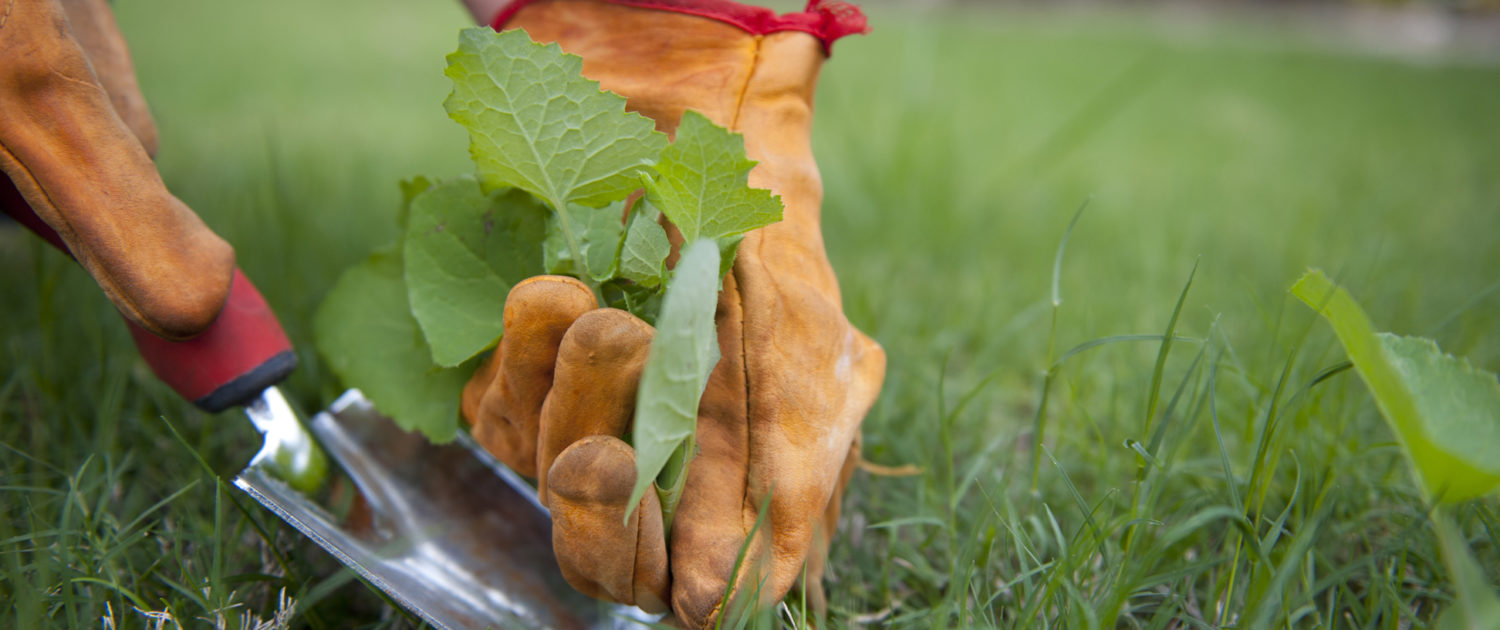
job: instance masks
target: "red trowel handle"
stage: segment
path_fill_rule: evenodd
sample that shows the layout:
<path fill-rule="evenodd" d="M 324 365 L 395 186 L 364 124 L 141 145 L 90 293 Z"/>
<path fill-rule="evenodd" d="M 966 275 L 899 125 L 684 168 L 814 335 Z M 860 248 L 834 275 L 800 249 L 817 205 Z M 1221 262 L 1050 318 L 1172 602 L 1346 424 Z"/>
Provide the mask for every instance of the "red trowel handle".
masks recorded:
<path fill-rule="evenodd" d="M 273 312 L 250 280 L 236 267 L 228 300 L 217 319 L 199 336 L 180 342 L 167 341 L 126 320 L 136 346 L 155 374 L 182 396 L 204 410 L 214 412 L 249 402 L 267 388 L 283 380 L 297 364 L 296 354 Z M 8 178 L 0 177 L 0 209 L 64 252 L 68 251 L 59 236 L 30 209 Z"/>

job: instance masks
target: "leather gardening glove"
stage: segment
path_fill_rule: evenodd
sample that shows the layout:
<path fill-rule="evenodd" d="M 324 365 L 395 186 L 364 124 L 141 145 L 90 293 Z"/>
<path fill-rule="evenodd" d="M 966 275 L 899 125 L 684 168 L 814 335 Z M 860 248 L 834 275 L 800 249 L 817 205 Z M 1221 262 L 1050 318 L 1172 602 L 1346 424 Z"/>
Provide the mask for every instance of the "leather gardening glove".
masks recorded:
<path fill-rule="evenodd" d="M 124 315 L 154 334 L 177 341 L 202 332 L 217 316 L 226 300 L 235 264 L 233 250 L 166 189 L 152 161 L 157 133 L 137 84 L 126 46 L 105 0 L 0 0 L 0 167 L 32 211 L 53 230 Z"/>
<path fill-rule="evenodd" d="M 851 326 L 842 311 L 839 288 L 823 247 L 820 220 L 821 184 L 809 143 L 814 83 L 832 38 L 864 29 L 863 17 L 850 7 L 776 18 L 771 12 L 730 3 L 673 1 L 670 11 L 592 0 L 544 0 L 508 8 L 496 25 L 525 28 L 537 41 L 555 41 L 584 60 L 583 73 L 627 98 L 628 107 L 655 120 L 659 129 L 671 135 L 686 107 L 744 135 L 748 156 L 760 162 L 749 175 L 749 185 L 778 193 L 785 205 L 784 221 L 747 234 L 719 298 L 715 321 L 722 358 L 712 372 L 699 409 L 697 444 L 669 540 L 664 539 L 658 498 L 649 490 L 627 526 L 622 524 L 636 474 L 633 449 L 619 437 L 629 429 L 637 385 L 654 330 L 623 310 L 599 309 L 589 289 L 571 277 L 539 276 L 520 283 L 508 294 L 501 345 L 464 389 L 462 409 L 478 441 L 518 472 L 538 479 L 540 497 L 552 509 L 554 549 L 566 579 L 584 593 L 660 612 L 670 608 L 682 625 L 702 628 L 716 622 L 731 577 L 738 596 L 758 591 L 762 604 L 778 601 L 803 576 L 810 603 L 822 608 L 821 576 L 843 489 L 858 459 L 860 423 L 875 399 L 884 376 L 885 356 L 879 345 Z M 751 537 L 760 507 L 769 499 L 768 519 Z M 733 576 L 737 556 L 748 544 L 745 561 Z"/>

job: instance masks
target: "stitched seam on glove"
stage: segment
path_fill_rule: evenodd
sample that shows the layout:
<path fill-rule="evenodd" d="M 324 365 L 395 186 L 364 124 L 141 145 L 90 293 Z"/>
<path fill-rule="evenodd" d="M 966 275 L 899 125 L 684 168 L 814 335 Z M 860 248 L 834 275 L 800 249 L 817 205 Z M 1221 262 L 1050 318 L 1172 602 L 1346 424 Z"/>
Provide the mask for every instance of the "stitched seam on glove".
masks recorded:
<path fill-rule="evenodd" d="M 731 132 L 740 133 L 739 124 L 740 116 L 744 108 L 745 96 L 755 77 L 756 71 L 760 68 L 761 56 L 763 51 L 764 39 L 763 35 L 756 35 L 754 39 L 754 53 L 752 57 L 750 71 L 746 73 L 745 80 L 737 91 L 733 113 L 727 127 Z"/>

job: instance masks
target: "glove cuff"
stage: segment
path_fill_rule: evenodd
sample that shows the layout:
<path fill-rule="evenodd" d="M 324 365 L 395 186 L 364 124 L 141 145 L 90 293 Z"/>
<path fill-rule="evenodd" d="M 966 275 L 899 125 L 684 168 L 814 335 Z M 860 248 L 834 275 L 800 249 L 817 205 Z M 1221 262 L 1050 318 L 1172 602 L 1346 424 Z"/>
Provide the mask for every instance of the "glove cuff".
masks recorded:
<path fill-rule="evenodd" d="M 753 35 L 763 35 L 783 31 L 801 31 L 811 34 L 820 41 L 825 55 L 830 55 L 833 42 L 848 35 L 869 33 L 868 22 L 858 6 L 841 0 L 810 0 L 804 12 L 779 15 L 769 8 L 742 4 L 733 0 L 601 0 L 613 4 L 679 13 L 708 18 L 735 26 Z M 537 0 L 511 0 L 489 24 L 496 30 L 502 30 L 515 14 Z"/>

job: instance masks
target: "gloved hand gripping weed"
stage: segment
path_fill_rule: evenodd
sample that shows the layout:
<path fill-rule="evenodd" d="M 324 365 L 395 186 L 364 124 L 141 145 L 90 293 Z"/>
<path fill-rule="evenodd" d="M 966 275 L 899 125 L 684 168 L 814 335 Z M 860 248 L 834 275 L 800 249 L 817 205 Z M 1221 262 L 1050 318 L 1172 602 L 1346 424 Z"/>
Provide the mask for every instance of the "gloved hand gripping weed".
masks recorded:
<path fill-rule="evenodd" d="M 499 335 L 499 346 L 463 387 L 462 413 L 477 440 L 517 472 L 534 477 L 554 520 L 554 548 L 565 577 L 584 593 L 660 612 L 670 610 L 684 626 L 709 627 L 725 612 L 726 591 L 774 603 L 805 575 L 812 606 L 822 607 L 820 577 L 844 487 L 858 458 L 859 425 L 878 392 L 886 366 L 882 349 L 848 323 L 820 232 L 821 184 L 810 146 L 811 104 L 817 73 L 833 39 L 865 28 L 853 7 L 820 4 L 787 17 L 728 2 L 613 2 L 605 0 L 543 0 L 511 4 L 495 21 L 581 57 L 582 74 L 626 98 L 623 106 L 647 118 L 612 113 L 592 83 L 561 85 L 556 75 L 578 71 L 578 57 L 549 56 L 517 33 L 466 32 L 447 69 L 456 86 L 447 103 L 451 116 L 469 129 L 478 177 L 415 185 L 402 255 L 410 309 L 438 364 L 464 370 Z M 502 319 L 492 330 L 446 322 L 492 320 L 494 300 L 435 288 L 484 285 L 507 288 Z M 456 249 L 473 255 L 460 262 L 447 257 Z"/>

